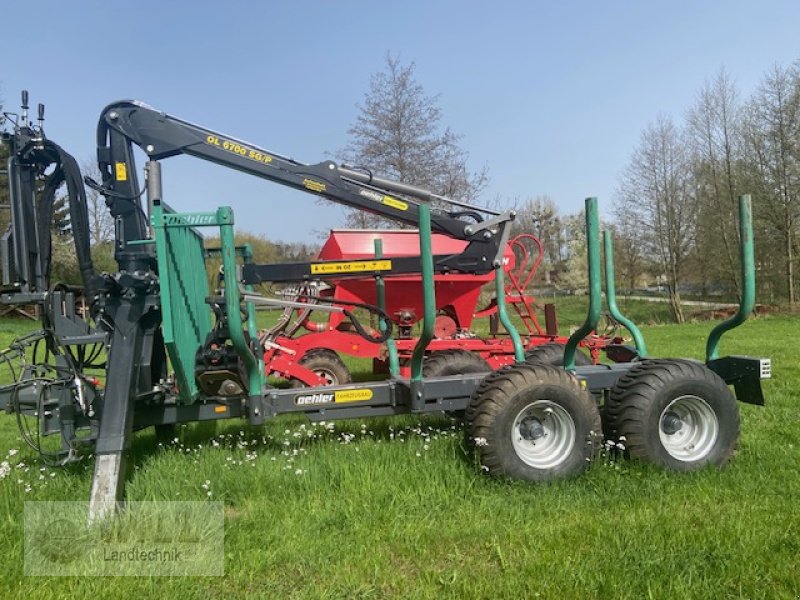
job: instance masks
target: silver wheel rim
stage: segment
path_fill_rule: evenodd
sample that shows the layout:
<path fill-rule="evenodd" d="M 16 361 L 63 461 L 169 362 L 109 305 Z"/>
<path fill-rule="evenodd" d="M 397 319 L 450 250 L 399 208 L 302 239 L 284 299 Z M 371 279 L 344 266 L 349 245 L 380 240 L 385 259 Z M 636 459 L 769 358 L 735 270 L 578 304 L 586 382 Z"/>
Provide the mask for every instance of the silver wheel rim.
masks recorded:
<path fill-rule="evenodd" d="M 322 378 L 326 381 L 326 385 L 338 385 L 338 379 L 332 372 L 325 369 L 318 369 L 313 372 L 317 375 Z"/>
<path fill-rule="evenodd" d="M 576 429 L 573 419 L 567 410 L 560 405 L 548 400 L 538 400 L 529 404 L 519 412 L 514 422 L 511 434 L 513 447 L 518 457 L 527 465 L 537 469 L 549 469 L 558 466 L 568 458 L 576 442 Z"/>
<path fill-rule="evenodd" d="M 706 458 L 711 452 L 717 440 L 719 433 L 719 422 L 716 414 L 706 401 L 698 396 L 686 395 L 674 399 L 662 412 L 659 419 L 659 436 L 663 446 L 670 456 L 680 461 L 691 462 Z"/>

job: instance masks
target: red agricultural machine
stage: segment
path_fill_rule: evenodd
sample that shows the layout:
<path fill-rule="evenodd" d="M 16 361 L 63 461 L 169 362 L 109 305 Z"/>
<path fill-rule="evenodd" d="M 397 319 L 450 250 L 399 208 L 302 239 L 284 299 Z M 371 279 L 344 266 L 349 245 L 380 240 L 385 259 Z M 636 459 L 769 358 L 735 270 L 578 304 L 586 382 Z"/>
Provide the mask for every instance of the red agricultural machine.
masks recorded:
<path fill-rule="evenodd" d="M 387 345 L 371 343 L 358 333 L 343 311 L 327 312 L 324 319 L 319 320 L 320 311 L 332 306 L 357 305 L 376 305 L 378 290 L 375 277 L 337 277 L 335 262 L 419 256 L 419 233 L 409 230 L 332 230 L 317 258 L 333 265 L 323 285 L 304 285 L 289 292 L 297 304 L 285 308 L 277 323 L 261 336 L 266 348 L 265 363 L 268 374 L 288 379 L 298 385 L 314 386 L 343 384 L 351 381 L 350 372 L 340 357 L 344 355 L 372 359 L 374 373 L 389 373 Z M 434 274 L 436 306 L 434 337 L 427 349 L 425 364 L 426 377 L 495 370 L 514 361 L 513 342 L 509 336 L 499 332 L 497 299 L 493 298 L 480 309 L 479 304 L 486 287 L 494 278 L 492 273 L 476 274 L 460 272 Z M 528 290 L 544 255 L 541 242 L 535 235 L 523 233 L 510 240 L 504 249 L 502 267 L 505 273 L 505 302 L 513 309 L 522 325 L 523 342 L 527 351 L 546 362 L 559 362 L 567 339 L 559 335 L 554 304 L 539 305 Z M 384 276 L 386 310 L 398 332 L 395 343 L 400 361 L 400 373 L 409 376 L 409 362 L 418 339 L 416 329 L 423 316 L 422 278 L 419 274 Z M 589 354 L 578 354 L 579 364 L 596 364 L 602 350 L 621 339 L 606 335 L 591 334 L 580 344 Z M 438 255 L 457 255 L 464 251 L 467 242 L 435 233 L 432 237 L 433 252 Z M 488 337 L 475 334 L 472 328 L 474 319 L 488 319 Z M 536 313 L 544 316 L 544 328 Z"/>

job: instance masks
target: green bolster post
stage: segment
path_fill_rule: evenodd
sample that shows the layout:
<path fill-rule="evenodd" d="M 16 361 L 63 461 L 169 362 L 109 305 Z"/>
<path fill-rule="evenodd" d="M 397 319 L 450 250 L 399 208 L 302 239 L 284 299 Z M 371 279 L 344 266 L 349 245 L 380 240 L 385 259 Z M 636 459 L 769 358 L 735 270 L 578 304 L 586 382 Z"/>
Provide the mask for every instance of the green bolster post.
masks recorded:
<path fill-rule="evenodd" d="M 618 307 L 616 299 L 614 262 L 613 253 L 613 234 L 608 230 L 603 231 L 605 267 L 606 283 L 606 296 L 609 311 L 612 317 L 626 328 L 632 335 L 638 355 L 643 359 L 648 355 L 644 338 L 638 327 L 629 319 L 623 315 Z"/>
<path fill-rule="evenodd" d="M 585 200 L 588 272 L 589 278 L 589 307 L 587 316 L 583 325 L 569 337 L 564 353 L 564 368 L 571 371 L 575 371 L 575 355 L 579 342 L 597 328 L 601 310 L 601 287 L 600 264 L 599 231 L 599 220 L 597 198 L 591 197 Z"/>
<path fill-rule="evenodd" d="M 719 358 L 719 346 L 722 335 L 726 332 L 744 323 L 752 312 L 755 304 L 755 281 L 754 250 L 752 224 L 752 208 L 750 195 L 742 195 L 738 197 L 739 211 L 740 246 L 740 266 L 743 284 L 741 300 L 737 314 L 717 325 L 710 334 L 706 346 L 706 362 Z"/>
<path fill-rule="evenodd" d="M 258 329 L 256 319 L 256 308 L 254 302 L 246 302 L 247 314 L 248 315 L 247 322 L 248 332 L 251 340 L 256 340 L 258 337 Z M 252 247 L 249 243 L 245 243 L 241 250 L 242 257 L 245 264 L 251 263 L 253 259 L 253 254 Z M 258 364 L 259 372 L 265 374 L 263 353 L 256 357 Z M 244 289 L 249 292 L 253 292 L 255 287 L 251 284 L 247 284 Z"/>
<path fill-rule="evenodd" d="M 499 318 L 512 340 L 516 364 L 520 364 L 525 362 L 525 353 L 520 336 L 516 328 L 511 321 L 507 311 L 506 304 L 503 267 L 501 265 L 495 268 L 495 290 L 496 300 Z"/>
<path fill-rule="evenodd" d="M 389 372 L 392 377 L 399 377 L 399 359 L 396 346 L 394 339 L 390 337 L 386 342 L 387 346 L 389 365 Z M 386 301 L 385 282 L 382 275 L 376 275 L 377 298 L 378 306 L 382 311 L 386 312 Z M 374 239 L 374 251 L 376 259 L 383 259 L 383 254 L 382 239 Z M 379 319 L 379 326 L 381 333 L 385 333 L 385 325 L 383 321 Z"/>
<path fill-rule="evenodd" d="M 422 381 L 422 370 L 425 351 L 433 336 L 435 317 L 435 293 L 433 275 L 433 269 L 430 208 L 427 203 L 420 203 L 419 208 L 419 228 L 421 268 L 424 308 L 422 332 L 418 341 L 414 348 L 411 361 L 411 381 Z"/>
<path fill-rule="evenodd" d="M 220 228 L 220 236 L 224 274 L 226 309 L 229 333 L 233 345 L 237 353 L 243 359 L 248 374 L 249 390 L 249 396 L 261 395 L 264 380 L 263 369 L 249 347 L 244 334 L 240 305 L 240 296 L 237 277 L 236 252 L 233 225 L 233 211 L 228 207 L 220 207 L 216 213 Z"/>

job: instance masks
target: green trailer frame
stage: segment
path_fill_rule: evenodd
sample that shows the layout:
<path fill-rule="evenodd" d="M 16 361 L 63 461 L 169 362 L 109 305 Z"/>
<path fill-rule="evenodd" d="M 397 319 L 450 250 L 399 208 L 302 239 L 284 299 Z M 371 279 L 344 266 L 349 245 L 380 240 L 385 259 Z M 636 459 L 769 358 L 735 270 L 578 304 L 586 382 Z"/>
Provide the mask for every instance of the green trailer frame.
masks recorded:
<path fill-rule="evenodd" d="M 162 301 L 164 336 L 178 384 L 178 395 L 159 405 L 144 407 L 136 411 L 136 428 L 177 422 L 246 416 L 254 424 L 284 413 L 303 413 L 313 420 L 368 417 L 397 414 L 464 410 L 485 374 L 470 374 L 429 379 L 421 377 L 425 349 L 432 336 L 435 307 L 428 206 L 420 205 L 420 257 L 425 311 L 420 339 L 412 358 L 410 378 L 397 377 L 397 357 L 390 340 L 387 345 L 393 370 L 389 380 L 327 387 L 282 390 L 268 384 L 262 359 L 247 340 L 256 340 L 255 303 L 245 302 L 245 319 L 240 310 L 231 310 L 241 305 L 240 267 L 252 257 L 246 249 L 235 247 L 233 211 L 225 206 L 211 213 L 173 213 L 162 203 L 156 203 L 152 221 L 162 277 Z M 218 254 L 222 255 L 224 290 L 228 327 L 234 348 L 246 367 L 248 394 L 240 398 L 203 397 L 191 381 L 196 351 L 211 329 L 205 259 Z M 752 309 L 751 292 L 754 282 L 750 197 L 740 197 L 743 281 L 746 291 L 736 317 L 716 327 L 709 338 L 707 366 L 735 387 L 739 401 L 764 404 L 759 380 L 770 371 L 767 359 L 744 357 L 719 358 L 717 348 L 723 333 L 741 324 Z M 618 378 L 630 369 L 634 362 L 574 367 L 574 353 L 581 339 L 597 327 L 602 307 L 602 289 L 600 239 L 597 199 L 586 200 L 587 249 L 589 268 L 589 309 L 584 325 L 572 335 L 565 349 L 564 368 L 575 374 L 600 401 Z M 605 231 L 605 290 L 610 314 L 631 332 L 637 360 L 646 359 L 646 346 L 640 330 L 618 310 L 615 292 L 611 233 Z M 503 271 L 497 268 L 495 278 L 500 319 L 514 343 L 517 364 L 526 360 L 520 338 L 506 311 L 503 290 Z M 220 233 L 221 249 L 203 252 L 200 229 L 215 228 Z M 384 293 L 381 274 L 376 274 L 379 304 Z M 375 250 L 376 256 L 383 256 L 379 243 Z"/>

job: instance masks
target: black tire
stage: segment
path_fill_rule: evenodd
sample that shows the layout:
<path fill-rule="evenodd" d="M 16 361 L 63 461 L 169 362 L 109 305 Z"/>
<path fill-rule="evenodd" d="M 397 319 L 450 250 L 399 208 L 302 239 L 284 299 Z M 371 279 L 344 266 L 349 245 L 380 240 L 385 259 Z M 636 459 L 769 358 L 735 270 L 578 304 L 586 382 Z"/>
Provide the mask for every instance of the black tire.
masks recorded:
<path fill-rule="evenodd" d="M 471 399 L 483 396 L 489 388 L 500 376 L 515 366 L 513 364 L 504 366 L 499 369 L 488 374 L 473 392 L 463 416 L 465 440 L 467 447 L 474 447 L 474 438 L 472 437 L 473 429 L 473 423 L 478 413 L 479 408 L 479 404 Z"/>
<path fill-rule="evenodd" d="M 488 372 L 492 370 L 488 362 L 478 354 L 466 350 L 458 349 L 453 349 L 449 350 L 436 351 L 425 357 L 422 372 L 424 378 L 449 376 L 470 373 L 475 373 Z"/>
<path fill-rule="evenodd" d="M 599 449 L 602 437 L 599 412 L 595 401 L 574 376 L 559 368 L 547 365 L 535 364 L 510 366 L 487 377 L 471 397 L 468 412 L 470 435 L 483 469 L 493 476 L 540 482 L 576 476 L 584 471 Z"/>
<path fill-rule="evenodd" d="M 425 357 L 422 372 L 424 378 L 451 376 L 468 373 L 479 373 L 488 372 L 492 370 L 488 362 L 476 353 L 461 349 L 451 349 L 449 350 L 436 351 Z M 465 419 L 465 411 L 459 410 L 455 411 L 444 411 L 447 415 L 456 419 Z"/>
<path fill-rule="evenodd" d="M 624 449 L 627 456 L 660 466 L 680 471 L 691 471 L 710 465 L 720 467 L 726 464 L 734 454 L 738 445 L 740 426 L 738 406 L 730 389 L 720 377 L 702 364 L 687 360 L 643 360 L 618 380 L 612 389 L 604 411 L 605 427 Z"/>
<path fill-rule="evenodd" d="M 537 346 L 531 349 L 526 352 L 526 363 L 531 364 L 542 364 L 556 366 L 563 366 L 563 357 L 565 345 L 555 342 L 550 342 Z M 575 354 L 575 362 L 576 366 L 586 366 L 594 364 L 589 356 L 578 350 Z"/>
<path fill-rule="evenodd" d="M 348 368 L 334 351 L 327 349 L 314 349 L 309 351 L 300 359 L 299 364 L 321 376 L 327 381 L 327 385 L 341 385 L 353 382 Z M 293 387 L 305 387 L 305 384 L 299 380 L 295 379 L 292 381 Z"/>

